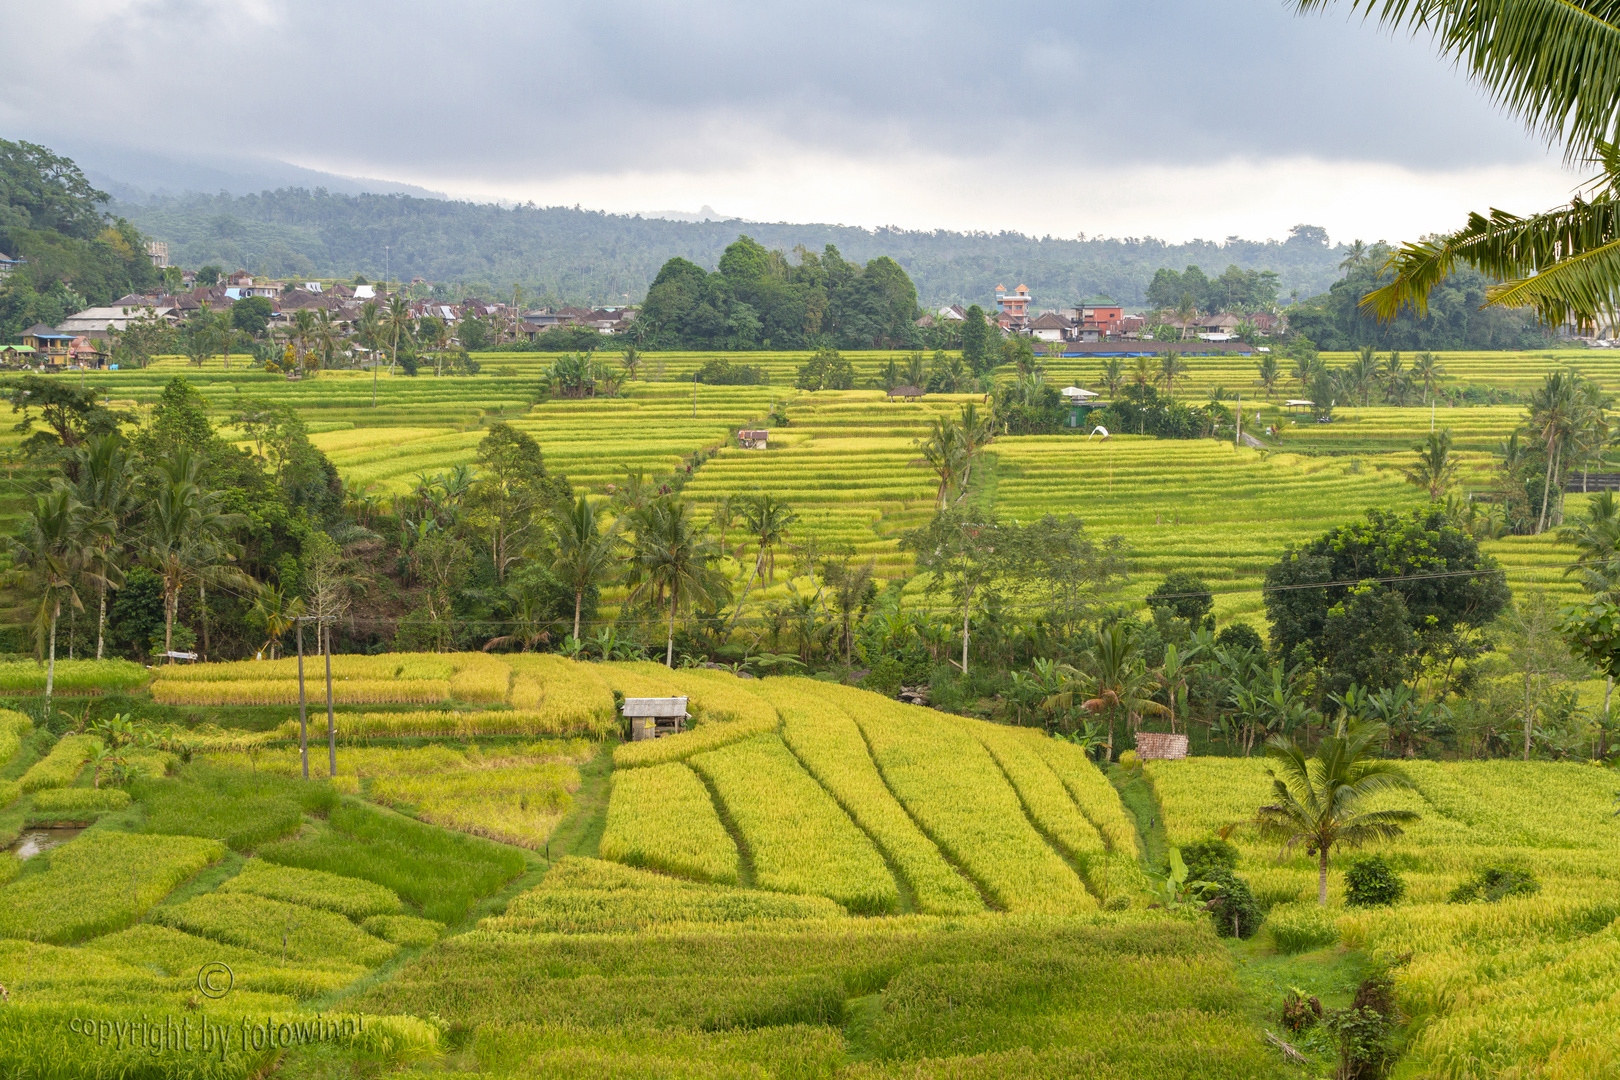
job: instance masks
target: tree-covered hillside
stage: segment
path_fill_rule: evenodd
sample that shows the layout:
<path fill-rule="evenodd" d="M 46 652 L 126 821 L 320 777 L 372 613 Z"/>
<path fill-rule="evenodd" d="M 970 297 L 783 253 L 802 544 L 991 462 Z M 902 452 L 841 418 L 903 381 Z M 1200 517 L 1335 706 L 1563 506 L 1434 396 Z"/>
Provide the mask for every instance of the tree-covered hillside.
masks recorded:
<path fill-rule="evenodd" d="M 1276 271 L 1279 295 L 1311 295 L 1329 288 L 1343 254 L 1319 227 L 1300 226 L 1287 241 L 1164 242 L 1151 238 L 1036 238 L 1017 233 L 967 233 L 809 224 L 669 221 L 557 207 L 513 207 L 384 195 L 346 196 L 319 191 L 285 190 L 241 197 L 193 195 L 114 207 L 145 231 L 170 244 L 171 258 L 189 267 L 213 263 L 281 276 L 412 277 L 506 292 L 520 282 L 530 295 L 571 303 L 640 301 L 667 259 L 680 256 L 710 270 L 741 231 L 769 249 L 822 251 L 830 243 L 854 263 L 889 255 L 909 274 L 924 305 L 988 300 L 997 285 L 1029 285 L 1039 306 L 1069 304 L 1103 295 L 1128 304 L 1141 303 L 1157 270 L 1198 265 L 1213 278 L 1229 266 Z"/>

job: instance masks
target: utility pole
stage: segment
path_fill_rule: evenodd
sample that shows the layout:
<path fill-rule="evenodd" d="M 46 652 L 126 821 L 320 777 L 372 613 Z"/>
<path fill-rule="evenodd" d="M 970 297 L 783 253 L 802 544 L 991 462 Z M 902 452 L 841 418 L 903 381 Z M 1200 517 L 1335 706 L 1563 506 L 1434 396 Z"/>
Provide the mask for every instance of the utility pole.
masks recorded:
<path fill-rule="evenodd" d="M 303 778 L 309 779 L 307 732 L 307 702 L 304 672 L 303 623 L 309 620 L 317 624 L 317 646 L 321 647 L 324 624 L 333 620 L 336 616 L 300 616 L 295 619 L 297 630 L 298 670 L 300 722 L 300 753 Z M 329 637 L 324 648 L 329 754 L 329 776 L 335 777 L 335 726 Z"/>
<path fill-rule="evenodd" d="M 335 722 L 333 704 L 330 628 L 326 626 L 325 666 L 329 753 L 329 777 L 335 779 L 336 772 L 335 751 Z"/>
<path fill-rule="evenodd" d="M 696 419 L 697 390 L 698 382 L 698 372 L 694 371 L 693 384 L 694 389 L 692 407 L 692 419 Z"/>
<path fill-rule="evenodd" d="M 1236 431 L 1234 443 L 1235 446 L 1241 445 L 1242 432 L 1241 431 L 1243 414 L 1242 410 L 1241 391 L 1239 391 L 1237 396 L 1236 427 Z"/>
<path fill-rule="evenodd" d="M 302 626 L 304 618 L 299 616 L 295 621 L 297 642 L 300 722 L 300 750 L 303 778 L 308 781 L 309 775 L 307 748 L 307 720 L 304 675 L 304 659 Z"/>

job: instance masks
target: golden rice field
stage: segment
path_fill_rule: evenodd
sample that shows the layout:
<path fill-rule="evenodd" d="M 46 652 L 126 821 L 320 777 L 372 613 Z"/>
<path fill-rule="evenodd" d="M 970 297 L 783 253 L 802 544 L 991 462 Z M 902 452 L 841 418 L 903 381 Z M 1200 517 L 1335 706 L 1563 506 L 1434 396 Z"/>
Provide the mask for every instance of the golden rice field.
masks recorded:
<path fill-rule="evenodd" d="M 1202 917 L 1183 919 L 1151 906 L 1142 831 L 1161 827 L 1173 845 L 1228 832 L 1240 851 L 1239 869 L 1284 931 L 1314 922 L 1314 863 L 1261 840 L 1246 823 L 1269 794 L 1262 761 L 1229 758 L 1149 763 L 1155 822 L 1135 819 L 1106 775 L 1076 747 L 1038 732 L 949 716 L 817 680 L 515 657 L 546 695 L 685 693 L 697 718 L 690 732 L 602 753 L 599 742 L 441 728 L 456 711 L 355 713 L 365 741 L 339 746 L 331 779 L 324 745 L 311 747 L 311 781 L 304 781 L 293 728 L 244 747 L 209 749 L 116 791 L 91 830 L 28 863 L 0 853 L 0 1075 L 313 1078 L 364 1060 L 368 1075 L 591 1076 L 795 1076 L 842 1080 L 936 1077 L 1314 1078 L 1332 1071 L 1330 1050 L 1309 1044 L 1310 1068 L 1292 1066 L 1262 1040 L 1277 1006 L 1238 963 L 1279 964 L 1265 938 L 1229 952 Z M 1310 980 L 1373 956 L 1400 961 L 1395 984 L 1409 1021 L 1400 1076 L 1605 1078 L 1620 1068 L 1609 1003 L 1620 991 L 1614 786 L 1606 771 L 1580 764 L 1496 762 L 1410 764 L 1421 791 L 1383 797 L 1423 818 L 1382 850 L 1410 885 L 1396 907 L 1366 911 L 1342 906 L 1344 853 L 1334 855 L 1326 923 L 1339 942 L 1280 971 L 1340 1007 L 1350 988 Z M 49 781 L 0 791 L 0 814 L 31 814 L 38 799 L 92 790 L 82 771 L 92 743 L 72 734 L 33 757 L 0 744 L 0 777 L 36 775 Z M 218 1058 L 148 1038 L 99 1041 L 66 1027 L 127 1022 L 130 1016 L 248 1035 Z M 351 676 L 376 682 L 447 682 L 488 660 L 451 655 L 352 658 Z M 1487 862 L 1532 868 L 1542 891 L 1497 903 L 1447 904 L 1449 889 Z M 195 665 L 175 685 L 233 687 L 243 682 L 240 664 Z M 220 998 L 199 994 L 199 970 L 217 962 L 232 970 L 233 987 Z M 0 717 L 13 742 L 36 737 L 23 718 Z"/>

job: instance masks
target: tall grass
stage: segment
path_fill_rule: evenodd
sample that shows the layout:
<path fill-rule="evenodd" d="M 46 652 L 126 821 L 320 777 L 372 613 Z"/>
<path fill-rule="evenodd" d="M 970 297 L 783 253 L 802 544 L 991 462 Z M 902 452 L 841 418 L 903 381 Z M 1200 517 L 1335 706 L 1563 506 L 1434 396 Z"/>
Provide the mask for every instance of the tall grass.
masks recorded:
<path fill-rule="evenodd" d="M 212 837 L 239 851 L 249 850 L 297 830 L 305 813 L 327 813 L 338 803 L 338 794 L 324 783 L 216 767 L 197 761 L 176 778 L 139 778 L 131 788 L 136 799 L 145 806 L 145 832 Z"/>
<path fill-rule="evenodd" d="M 371 881 L 390 889 L 419 908 L 426 917 L 445 923 L 459 922 L 476 898 L 490 894 L 526 868 L 519 852 L 345 801 L 331 811 L 329 829 L 271 844 L 257 852 L 266 861 Z"/>

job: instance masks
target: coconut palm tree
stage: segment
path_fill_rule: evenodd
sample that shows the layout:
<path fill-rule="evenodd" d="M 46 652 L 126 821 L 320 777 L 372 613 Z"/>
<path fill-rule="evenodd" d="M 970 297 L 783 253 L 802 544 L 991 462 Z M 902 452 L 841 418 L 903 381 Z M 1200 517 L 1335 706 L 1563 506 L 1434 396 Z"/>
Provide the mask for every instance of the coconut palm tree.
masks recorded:
<path fill-rule="evenodd" d="M 1459 264 L 1472 266 L 1497 283 L 1487 289 L 1486 303 L 1506 307 L 1532 306 L 1546 325 L 1609 323 L 1620 306 L 1620 159 L 1615 120 L 1620 97 L 1620 21 L 1612 7 L 1593 0 L 1503 0 L 1487 8 L 1454 0 L 1412 3 L 1407 0 L 1351 0 L 1350 6 L 1383 26 L 1434 39 L 1444 57 L 1468 71 L 1484 90 L 1550 144 L 1562 144 L 1566 163 L 1594 166 L 1599 174 L 1570 203 L 1526 218 L 1499 210 L 1470 214 L 1462 228 L 1402 245 L 1386 262 L 1393 280 L 1362 298 L 1361 306 L 1388 320 L 1409 304 L 1422 316 L 1433 288 Z M 1330 0 L 1295 0 L 1301 13 L 1325 9 Z"/>
<path fill-rule="evenodd" d="M 1257 364 L 1258 378 L 1255 385 L 1260 386 L 1269 398 L 1275 398 L 1277 385 L 1281 381 L 1282 373 L 1280 366 L 1275 358 L 1270 355 L 1266 355 Z"/>
<path fill-rule="evenodd" d="M 1527 433 L 1544 446 L 1546 457 L 1543 496 L 1535 531 L 1538 535 L 1545 530 L 1552 487 L 1556 478 L 1561 477 L 1561 457 L 1579 422 L 1580 398 L 1574 373 L 1553 372 L 1546 375 L 1542 386 L 1533 393 L 1529 406 Z"/>
<path fill-rule="evenodd" d="M 224 512 L 222 491 L 203 491 L 198 481 L 202 465 L 201 456 L 183 446 L 157 465 L 157 484 L 145 504 L 146 528 L 141 547 L 143 560 L 163 581 L 165 608 L 165 652 L 172 651 L 174 625 L 182 592 L 187 583 L 196 583 L 206 611 L 206 585 L 211 579 L 256 594 L 259 585 L 230 564 L 241 552 L 230 533 L 246 521 L 244 515 Z"/>
<path fill-rule="evenodd" d="M 1428 405 L 1436 389 L 1446 376 L 1447 372 L 1437 355 L 1426 350 L 1415 358 L 1412 369 L 1412 378 L 1424 387 L 1424 404 Z"/>
<path fill-rule="evenodd" d="M 694 604 L 714 607 L 725 601 L 728 591 L 725 578 L 713 564 L 722 554 L 716 545 L 704 537 L 703 530 L 692 525 L 687 504 L 676 496 L 665 496 L 654 500 L 632 514 L 630 524 L 634 534 L 629 576 L 634 585 L 631 602 L 650 596 L 654 604 L 668 604 L 667 666 L 673 668 L 673 630 L 678 611 Z"/>
<path fill-rule="evenodd" d="M 118 536 L 140 505 L 135 488 L 136 472 L 134 462 L 118 435 L 91 436 L 74 450 L 79 475 L 74 494 L 95 526 L 92 531 L 94 556 L 93 562 L 98 568 L 98 613 L 96 659 L 103 659 L 104 653 L 108 589 L 120 587 L 123 579 L 118 566 L 122 552 Z"/>
<path fill-rule="evenodd" d="M 24 520 L 18 536 L 11 541 L 12 569 L 7 576 L 40 598 L 33 617 L 37 656 L 47 661 L 46 699 L 48 704 L 54 690 L 54 669 L 58 623 L 64 605 L 75 611 L 84 609 L 77 590 L 81 584 L 103 581 L 94 558 L 94 538 L 86 534 L 84 509 L 74 496 L 73 488 L 58 480 L 49 491 L 36 496 L 34 506 Z"/>
<path fill-rule="evenodd" d="M 1308 394 L 1316 377 L 1326 371 L 1326 365 L 1319 355 L 1312 354 L 1303 356 L 1296 356 L 1291 374 L 1293 379 L 1299 384 L 1302 394 Z"/>
<path fill-rule="evenodd" d="M 1370 247 L 1362 239 L 1355 239 L 1347 250 L 1346 256 L 1339 263 L 1338 268 L 1342 270 L 1352 270 L 1367 265 L 1371 260 Z"/>
<path fill-rule="evenodd" d="M 1063 665 L 1058 669 L 1063 677 L 1062 689 L 1042 703 L 1045 709 L 1066 712 L 1074 706 L 1077 697 L 1082 698 L 1079 705 L 1091 713 L 1107 713 L 1109 726 L 1106 745 L 1112 758 L 1114 719 L 1123 712 L 1130 729 L 1134 731 L 1143 715 L 1166 715 L 1169 709 L 1151 698 L 1155 680 L 1148 672 L 1130 630 L 1123 621 L 1098 629 L 1091 645 L 1082 656 L 1080 666 Z"/>
<path fill-rule="evenodd" d="M 601 529 L 595 508 L 585 495 L 580 495 L 572 506 L 552 510 L 554 540 L 556 551 L 551 568 L 553 573 L 575 596 L 573 637 L 580 641 L 582 601 L 584 593 L 607 576 L 616 556 L 619 540 L 617 521 L 605 532 Z"/>
<path fill-rule="evenodd" d="M 409 305 L 402 294 L 397 293 L 389 299 L 386 309 L 381 316 L 381 324 L 386 338 L 391 341 L 390 368 L 391 375 L 397 363 L 399 345 L 402 337 L 407 341 L 411 340 L 413 323 Z"/>
<path fill-rule="evenodd" d="M 1176 316 L 1181 325 L 1181 338 L 1185 341 L 1189 336 L 1196 337 L 1196 331 L 1193 323 L 1198 313 L 1198 305 L 1196 300 L 1190 292 L 1185 292 L 1176 308 Z"/>
<path fill-rule="evenodd" d="M 1162 381 L 1166 388 L 1167 395 L 1173 400 L 1175 380 L 1189 371 L 1190 367 L 1174 349 L 1167 351 L 1160 359 L 1156 381 Z"/>
<path fill-rule="evenodd" d="M 300 309 L 294 312 L 293 321 L 290 327 L 290 337 L 294 350 L 295 365 L 300 372 L 305 368 L 305 356 L 310 352 L 315 340 L 316 328 L 316 319 L 309 309 Z"/>
<path fill-rule="evenodd" d="M 1111 398 L 1116 396 L 1126 380 L 1126 376 L 1123 358 L 1114 357 L 1104 361 L 1100 377 L 1095 385 L 1105 388 Z"/>
<path fill-rule="evenodd" d="M 259 650 L 261 654 L 268 650 L 270 660 L 276 659 L 280 644 L 287 632 L 295 627 L 295 620 L 304 614 L 305 607 L 301 598 L 288 598 L 280 584 L 264 586 L 254 601 L 252 611 L 265 626 L 267 638 Z"/>
<path fill-rule="evenodd" d="M 1263 836 L 1282 840 L 1286 848 L 1304 844 L 1307 854 L 1318 856 L 1318 900 L 1325 907 L 1331 851 L 1335 847 L 1359 847 L 1371 841 L 1390 839 L 1402 834 L 1404 825 L 1417 821 L 1420 815 L 1410 810 L 1362 810 L 1362 805 L 1368 797 L 1391 789 L 1416 789 L 1399 765 L 1373 756 L 1386 735 L 1382 725 L 1342 725 L 1322 740 L 1311 756 L 1291 737 L 1276 735 L 1267 741 L 1267 756 L 1276 763 L 1267 770 L 1273 779 L 1274 803 L 1260 807 L 1256 818 Z"/>
<path fill-rule="evenodd" d="M 1378 382 L 1382 367 L 1372 346 L 1364 346 L 1359 350 L 1357 355 L 1344 370 L 1349 385 L 1360 399 L 1363 407 L 1367 406 L 1373 388 Z"/>
<path fill-rule="evenodd" d="M 1432 502 L 1439 502 L 1450 485 L 1455 482 L 1460 460 L 1452 451 L 1452 441 L 1448 430 L 1442 430 L 1437 433 L 1431 432 L 1424 443 L 1419 443 L 1413 447 L 1419 458 L 1414 468 L 1403 470 L 1408 481 L 1419 488 L 1426 490 Z"/>
<path fill-rule="evenodd" d="M 798 513 L 768 492 L 753 497 L 744 505 L 741 515 L 744 527 L 758 545 L 754 576 L 763 577 L 769 584 L 774 584 L 774 557 L 777 546 L 784 541 L 793 526 L 799 519 Z"/>

